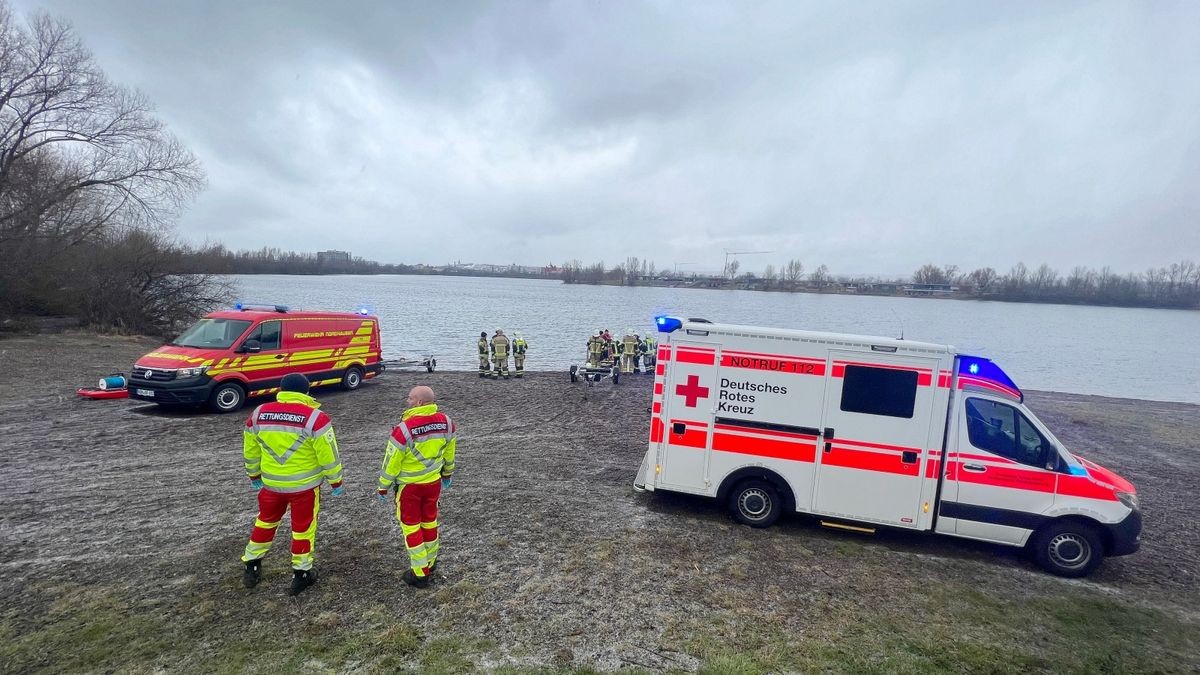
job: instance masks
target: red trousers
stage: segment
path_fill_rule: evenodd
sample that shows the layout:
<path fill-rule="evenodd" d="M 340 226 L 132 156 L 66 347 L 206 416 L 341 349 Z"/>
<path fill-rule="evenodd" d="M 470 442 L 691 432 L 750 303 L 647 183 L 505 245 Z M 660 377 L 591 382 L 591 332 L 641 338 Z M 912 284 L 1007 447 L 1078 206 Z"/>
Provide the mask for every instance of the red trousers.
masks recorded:
<path fill-rule="evenodd" d="M 288 509 L 291 509 L 292 542 L 291 547 L 293 569 L 306 570 L 312 568 L 319 503 L 319 486 L 302 492 L 290 493 L 276 492 L 264 487 L 258 491 L 259 512 L 242 560 L 249 561 L 262 558 L 270 548 L 277 529 Z"/>
<path fill-rule="evenodd" d="M 396 518 L 400 523 L 409 555 L 411 568 L 416 576 L 421 577 L 429 574 L 429 567 L 435 563 L 439 547 L 438 536 L 438 501 L 441 490 L 440 479 L 429 483 L 411 484 L 401 484 L 396 500 Z"/>

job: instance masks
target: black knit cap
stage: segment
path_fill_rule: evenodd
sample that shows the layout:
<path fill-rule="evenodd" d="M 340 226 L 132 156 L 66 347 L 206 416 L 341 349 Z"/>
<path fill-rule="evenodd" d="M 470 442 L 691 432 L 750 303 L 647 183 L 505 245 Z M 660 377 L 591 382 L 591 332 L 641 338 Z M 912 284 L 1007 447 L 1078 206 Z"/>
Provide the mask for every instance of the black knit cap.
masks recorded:
<path fill-rule="evenodd" d="M 309 393 L 310 384 L 308 380 L 303 374 L 297 373 L 290 373 L 282 378 L 280 385 L 282 391 L 295 392 L 305 394 Z"/>

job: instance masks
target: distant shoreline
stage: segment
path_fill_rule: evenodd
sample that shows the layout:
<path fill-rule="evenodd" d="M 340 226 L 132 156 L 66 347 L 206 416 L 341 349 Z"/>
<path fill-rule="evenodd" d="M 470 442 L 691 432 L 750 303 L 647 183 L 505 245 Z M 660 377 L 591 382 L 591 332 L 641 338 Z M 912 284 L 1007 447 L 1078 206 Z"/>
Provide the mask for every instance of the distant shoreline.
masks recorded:
<path fill-rule="evenodd" d="M 819 288 L 812 287 L 809 282 L 767 282 L 761 279 L 745 280 L 741 279 L 727 280 L 710 277 L 641 280 L 631 284 L 613 280 L 591 281 L 566 281 L 556 275 L 470 271 L 460 273 L 444 271 L 407 271 L 403 272 L 239 272 L 224 273 L 233 276 L 441 276 L 449 277 L 534 279 L 560 282 L 568 285 L 593 286 L 676 288 L 706 290 L 733 290 L 778 293 L 804 293 L 808 294 L 941 299 L 1038 304 L 1156 309 L 1191 311 L 1200 310 L 1200 304 L 1189 307 L 1165 304 L 1091 301 L 1078 298 L 1057 296 L 1043 297 L 1020 297 L 1002 292 L 976 293 L 954 290 L 904 289 L 913 284 L 831 281 Z M 863 287 L 873 285 L 894 286 L 894 290 L 877 290 Z"/>

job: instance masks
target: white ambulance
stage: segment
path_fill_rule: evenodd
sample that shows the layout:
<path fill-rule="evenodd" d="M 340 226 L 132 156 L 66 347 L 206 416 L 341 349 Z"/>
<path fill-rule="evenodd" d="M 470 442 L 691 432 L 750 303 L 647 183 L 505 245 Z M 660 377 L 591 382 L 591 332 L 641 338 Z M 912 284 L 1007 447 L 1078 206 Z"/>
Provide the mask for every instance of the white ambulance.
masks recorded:
<path fill-rule="evenodd" d="M 769 527 L 785 512 L 815 514 L 825 525 L 870 531 L 876 526 L 922 530 L 1015 546 L 1029 546 L 1038 563 L 1050 573 L 1072 577 L 1088 575 L 1106 556 L 1127 555 L 1139 548 L 1141 518 L 1134 486 L 1108 469 L 1073 455 L 1023 404 L 1023 393 L 997 365 L 985 358 L 959 354 L 949 346 L 894 339 L 722 324 L 663 316 L 656 319 L 659 331 L 666 334 L 658 350 L 649 445 L 634 485 L 638 490 L 662 490 L 709 496 L 727 502 L 736 519 L 750 526 Z"/>

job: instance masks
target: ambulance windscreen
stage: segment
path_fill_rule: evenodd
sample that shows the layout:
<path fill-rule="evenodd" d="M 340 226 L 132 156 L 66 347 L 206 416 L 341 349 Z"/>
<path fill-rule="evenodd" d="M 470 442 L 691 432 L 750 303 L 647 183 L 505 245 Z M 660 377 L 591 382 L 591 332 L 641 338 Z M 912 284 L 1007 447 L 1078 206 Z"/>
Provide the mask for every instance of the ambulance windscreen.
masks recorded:
<path fill-rule="evenodd" d="M 987 358 L 960 354 L 957 358 L 956 372 L 960 390 L 966 386 L 971 385 L 990 390 L 1015 398 L 1019 401 L 1023 401 L 1023 393 L 1005 372 L 996 364 Z"/>

